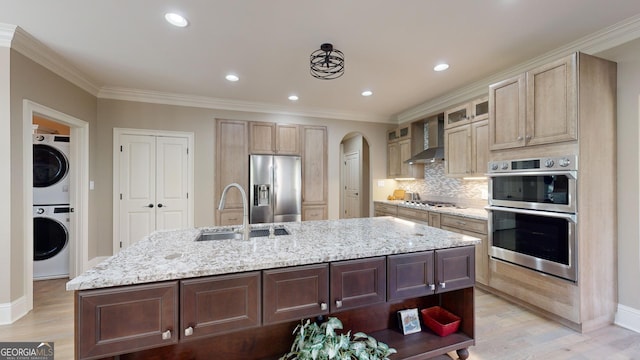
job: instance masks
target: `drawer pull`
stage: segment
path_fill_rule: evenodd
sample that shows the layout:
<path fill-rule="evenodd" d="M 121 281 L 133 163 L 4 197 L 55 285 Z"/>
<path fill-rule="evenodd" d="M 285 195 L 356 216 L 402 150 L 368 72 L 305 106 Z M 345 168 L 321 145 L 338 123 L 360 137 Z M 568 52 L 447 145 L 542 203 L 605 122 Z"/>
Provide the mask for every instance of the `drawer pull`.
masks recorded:
<path fill-rule="evenodd" d="M 191 327 L 186 328 L 184 331 L 185 336 L 189 336 L 193 335 L 194 330 L 193 327 L 189 326 Z"/>
<path fill-rule="evenodd" d="M 327 303 L 323 302 L 321 303 L 320 304 L 320 308 L 323 312 L 324 311 L 328 309 Z"/>
<path fill-rule="evenodd" d="M 336 306 L 337 308 L 341 308 L 343 305 L 342 301 L 340 300 L 336 300 Z"/>
<path fill-rule="evenodd" d="M 432 284 L 428 285 L 430 290 L 433 291 L 437 290 L 436 289 L 436 288 L 435 284 Z"/>
<path fill-rule="evenodd" d="M 169 340 L 173 337 L 172 336 L 171 330 L 168 330 L 162 333 L 162 340 Z"/>
<path fill-rule="evenodd" d="M 446 283 L 445 282 L 441 282 L 440 285 L 440 287 L 444 289 L 446 287 Z"/>

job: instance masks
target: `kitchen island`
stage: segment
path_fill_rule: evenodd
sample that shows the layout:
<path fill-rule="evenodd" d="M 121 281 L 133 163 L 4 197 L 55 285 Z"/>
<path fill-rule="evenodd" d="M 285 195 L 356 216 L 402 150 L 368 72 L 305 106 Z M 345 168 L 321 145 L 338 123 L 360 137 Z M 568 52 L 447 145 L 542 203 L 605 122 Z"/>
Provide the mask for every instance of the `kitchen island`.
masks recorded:
<path fill-rule="evenodd" d="M 288 350 L 293 339 L 291 332 L 301 319 L 322 316 L 335 316 L 341 319 L 347 330 L 366 332 L 398 349 L 393 359 L 425 359 L 458 349 L 462 360 L 468 356 L 467 348 L 474 344 L 473 274 L 474 246 L 478 239 L 390 217 L 369 218 L 279 224 L 289 231 L 290 235 L 253 238 L 249 241 L 237 240 L 196 241 L 202 232 L 223 232 L 230 228 L 218 227 L 155 232 L 67 283 L 67 289 L 76 291 L 76 359 L 99 359 L 118 355 L 122 359 L 222 358 L 229 359 L 274 359 Z M 396 311 L 408 308 L 424 308 L 439 304 L 462 318 L 460 331 L 442 339 L 425 329 L 420 333 L 403 336 L 397 327 Z"/>

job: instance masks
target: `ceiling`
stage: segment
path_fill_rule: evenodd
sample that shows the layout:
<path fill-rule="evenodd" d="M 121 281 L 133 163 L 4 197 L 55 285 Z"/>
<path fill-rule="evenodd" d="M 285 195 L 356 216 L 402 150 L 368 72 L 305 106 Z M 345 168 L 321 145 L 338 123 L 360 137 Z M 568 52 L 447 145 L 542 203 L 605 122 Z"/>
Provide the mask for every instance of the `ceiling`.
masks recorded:
<path fill-rule="evenodd" d="M 17 25 L 79 71 L 98 91 L 98 97 L 111 91 L 135 90 L 139 93 L 163 93 L 232 103 L 248 108 L 305 114 L 331 113 L 349 119 L 387 120 L 410 108 L 577 40 L 640 13 L 640 1 L 618 0 L 401 0 L 333 0 L 315 1 L 293 0 L 135 0 L 0 0 L 0 23 Z M 345 54 L 345 75 L 335 80 L 318 80 L 309 75 L 309 54 L 328 41 Z M 187 28 L 175 28 L 163 20 L 165 12 L 178 12 L 191 22 Z M 450 63 L 450 69 L 435 73 L 432 68 L 440 62 Z M 236 73 L 241 79 L 233 84 L 224 80 L 228 72 Z M 370 98 L 359 95 L 365 88 L 374 91 Z M 291 93 L 300 96 L 296 103 L 286 99 Z"/>

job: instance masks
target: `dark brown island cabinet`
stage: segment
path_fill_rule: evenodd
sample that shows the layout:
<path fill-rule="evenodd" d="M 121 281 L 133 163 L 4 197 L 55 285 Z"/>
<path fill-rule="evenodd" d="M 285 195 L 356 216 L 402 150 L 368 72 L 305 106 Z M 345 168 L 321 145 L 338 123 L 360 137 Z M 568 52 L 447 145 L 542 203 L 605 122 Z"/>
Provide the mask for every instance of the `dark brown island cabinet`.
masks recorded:
<path fill-rule="evenodd" d="M 362 331 L 398 350 L 390 359 L 429 359 L 455 350 L 463 360 L 469 357 L 468 348 L 474 344 L 474 312 L 475 246 L 460 247 L 258 271 L 109 288 L 75 291 L 76 326 L 75 331 L 76 359 L 224 359 L 229 360 L 276 359 L 289 350 L 293 339 L 292 331 L 302 319 L 321 319 L 331 316 L 338 317 L 343 323 L 345 330 Z M 422 309 L 436 305 L 441 306 L 462 318 L 459 331 L 441 338 L 424 326 L 421 332 L 403 336 L 399 328 L 396 314 L 399 310 L 411 308 Z"/>

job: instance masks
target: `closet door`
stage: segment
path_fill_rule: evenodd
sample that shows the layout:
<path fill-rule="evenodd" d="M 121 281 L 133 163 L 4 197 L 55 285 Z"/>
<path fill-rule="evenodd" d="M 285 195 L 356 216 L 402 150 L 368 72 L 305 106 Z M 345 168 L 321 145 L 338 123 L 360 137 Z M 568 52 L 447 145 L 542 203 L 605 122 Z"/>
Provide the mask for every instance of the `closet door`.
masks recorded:
<path fill-rule="evenodd" d="M 125 248 L 156 230 L 190 227 L 189 206 L 189 168 L 188 139 L 184 137 L 122 134 L 120 138 L 119 153 L 119 222 L 117 231 L 119 238 L 118 248 Z"/>

